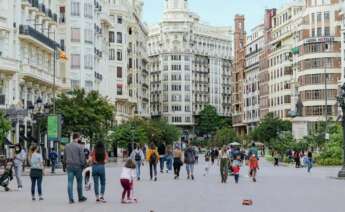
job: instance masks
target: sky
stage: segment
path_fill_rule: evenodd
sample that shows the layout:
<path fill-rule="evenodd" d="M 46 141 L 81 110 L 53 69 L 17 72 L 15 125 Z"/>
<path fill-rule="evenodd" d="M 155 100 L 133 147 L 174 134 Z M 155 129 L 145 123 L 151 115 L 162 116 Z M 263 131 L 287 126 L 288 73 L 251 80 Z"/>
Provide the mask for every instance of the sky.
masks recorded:
<path fill-rule="evenodd" d="M 195 12 L 201 17 L 201 21 L 217 26 L 233 26 L 233 21 L 235 14 L 241 14 L 245 15 L 246 19 L 245 26 L 248 33 L 253 27 L 263 22 L 263 16 L 265 8 L 279 8 L 290 0 L 189 0 L 189 9 L 194 12 Z M 153 24 L 158 23 L 161 18 L 163 10 L 165 0 L 144 0 L 144 22 L 149 24 Z"/>

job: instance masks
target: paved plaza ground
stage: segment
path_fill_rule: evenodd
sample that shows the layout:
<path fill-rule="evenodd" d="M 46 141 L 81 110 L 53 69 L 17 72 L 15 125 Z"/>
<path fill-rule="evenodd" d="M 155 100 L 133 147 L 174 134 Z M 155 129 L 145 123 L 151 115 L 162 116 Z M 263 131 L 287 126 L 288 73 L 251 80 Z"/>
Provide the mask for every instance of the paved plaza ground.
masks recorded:
<path fill-rule="evenodd" d="M 221 184 L 217 166 L 213 167 L 208 177 L 203 176 L 204 163 L 196 165 L 196 181 L 187 181 L 184 166 L 181 180 L 173 180 L 172 174 L 160 174 L 157 182 L 151 182 L 148 178 L 148 166 L 143 166 L 143 180 L 135 184 L 135 195 L 139 200 L 139 204 L 124 205 L 120 204 L 121 188 L 119 182 L 121 167 L 113 164 L 107 169 L 107 179 L 106 204 L 96 203 L 92 192 L 84 193 L 88 198 L 87 203 L 70 205 L 67 201 L 66 184 L 66 176 L 45 176 L 43 186 L 45 201 L 32 202 L 29 190 L 30 182 L 29 177 L 24 177 L 25 186 L 22 192 L 15 191 L 5 192 L 0 187 L 0 211 L 9 212 L 116 212 L 147 212 L 151 211 L 160 212 L 224 212 L 228 211 L 284 212 L 296 211 L 305 212 L 345 212 L 345 181 L 331 179 L 330 177 L 336 175 L 339 168 L 314 168 L 311 174 L 306 173 L 306 169 L 295 169 L 291 167 L 281 167 L 275 168 L 267 162 L 261 160 L 263 164 L 258 177 L 258 182 L 254 184 L 246 177 L 247 169 L 242 168 L 240 182 L 237 186 L 231 178 L 227 184 Z M 241 206 L 242 199 L 251 199 L 255 202 L 253 206 Z M 11 186 L 15 188 L 15 180 Z"/>

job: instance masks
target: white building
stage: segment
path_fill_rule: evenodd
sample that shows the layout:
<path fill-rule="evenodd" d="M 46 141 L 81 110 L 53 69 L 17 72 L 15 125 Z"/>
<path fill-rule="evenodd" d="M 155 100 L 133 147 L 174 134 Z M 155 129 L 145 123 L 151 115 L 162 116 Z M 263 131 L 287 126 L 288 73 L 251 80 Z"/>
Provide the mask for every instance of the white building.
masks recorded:
<path fill-rule="evenodd" d="M 192 127 L 195 122 L 195 118 L 204 107 L 209 104 L 215 106 L 219 114 L 225 116 L 230 116 L 231 108 L 230 83 L 232 51 L 232 32 L 230 27 L 216 27 L 200 23 L 200 17 L 188 10 L 188 0 L 167 0 L 165 4 L 164 14 L 161 21 L 158 25 L 150 27 L 149 32 L 148 52 L 150 59 L 151 95 L 151 115 L 154 117 L 163 117 L 171 123 L 183 127 Z"/>
<path fill-rule="evenodd" d="M 36 139 L 33 141 L 43 141 L 44 138 L 39 138 L 37 129 L 34 124 L 37 120 L 32 114 L 32 110 L 43 111 L 42 105 L 47 106 L 52 103 L 53 91 L 59 92 L 68 89 L 69 81 L 69 76 L 67 71 L 63 69 L 64 61 L 54 60 L 54 48 L 57 56 L 61 50 L 57 36 L 58 12 L 57 1 L 39 0 L 6 0 L 0 2 L 0 109 L 7 110 L 11 108 L 19 111 L 13 114 L 13 126 L 9 138 L 13 143 L 29 141 L 28 137 Z M 55 73 L 56 89 L 53 89 L 54 75 L 54 69 Z M 15 117 L 22 112 L 22 116 Z"/>
<path fill-rule="evenodd" d="M 344 83 L 345 83 L 345 4 L 344 0 L 343 0 L 344 4 L 343 2 L 342 9 L 342 23 L 341 28 L 342 26 L 341 39 L 341 43 L 342 51 L 341 49 L 342 55 L 342 73 L 341 82 Z"/>
<path fill-rule="evenodd" d="M 344 2 L 340 0 L 319 0 L 315 1 L 306 1 L 303 10 L 298 26 L 296 36 L 295 48 L 297 48 L 299 53 L 294 57 L 293 61 L 298 69 L 296 76 L 298 80 L 299 105 L 298 110 L 299 114 L 293 121 L 293 133 L 296 138 L 300 138 L 313 132 L 319 125 L 319 123 L 330 119 L 336 120 L 338 111 L 336 97 L 338 93 L 338 83 L 341 77 L 341 18 L 340 11 Z"/>
<path fill-rule="evenodd" d="M 264 44 L 264 25 L 262 24 L 257 26 L 251 30 L 251 34 L 247 38 L 245 50 L 246 54 L 245 59 L 246 60 L 245 67 L 245 74 L 243 98 L 244 104 L 244 122 L 247 126 L 247 133 L 248 133 L 255 128 L 260 120 L 259 87 L 259 81 L 260 61 L 260 57 Z"/>
<path fill-rule="evenodd" d="M 303 1 L 293 1 L 278 10 L 277 9 L 275 16 L 272 17 L 273 24 L 272 29 L 272 40 L 271 42 L 272 50 L 269 56 L 269 79 L 270 77 L 269 86 L 269 99 L 270 103 L 269 112 L 280 118 L 285 119 L 289 119 L 289 113 L 296 102 L 293 101 L 294 83 L 295 80 L 293 72 L 293 56 L 291 51 L 294 46 L 294 41 L 293 37 L 296 26 L 296 22 L 303 9 Z"/>
<path fill-rule="evenodd" d="M 142 117 L 150 117 L 149 98 L 149 73 L 147 69 L 148 59 L 146 46 L 148 37 L 147 27 L 142 23 L 143 3 L 141 0 L 120 0 L 118 1 L 113 1 L 109 4 L 110 12 L 110 17 L 113 23 L 113 27 L 109 31 L 109 58 L 108 67 L 110 75 L 110 80 L 109 89 L 114 89 L 111 94 L 115 99 L 117 111 L 116 112 L 116 119 L 117 123 L 121 123 L 136 115 Z"/>

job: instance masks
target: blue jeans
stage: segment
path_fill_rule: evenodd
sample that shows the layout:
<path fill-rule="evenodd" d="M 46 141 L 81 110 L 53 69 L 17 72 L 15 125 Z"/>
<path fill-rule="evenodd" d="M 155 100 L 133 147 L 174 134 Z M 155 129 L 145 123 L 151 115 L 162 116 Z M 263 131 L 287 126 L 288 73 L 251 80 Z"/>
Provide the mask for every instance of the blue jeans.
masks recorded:
<path fill-rule="evenodd" d="M 99 195 L 100 193 L 102 198 L 103 197 L 105 192 L 106 178 L 105 171 L 105 167 L 103 164 L 99 164 L 97 165 L 93 165 L 92 168 L 92 174 L 94 182 L 94 188 L 95 194 L 98 199 Z M 99 183 L 101 186 L 101 191 L 99 194 Z"/>
<path fill-rule="evenodd" d="M 307 166 L 307 170 L 309 174 L 313 166 L 311 162 L 308 162 Z"/>
<path fill-rule="evenodd" d="M 55 169 L 57 162 L 55 159 L 53 160 L 51 160 L 51 173 L 55 173 Z"/>
<path fill-rule="evenodd" d="M 194 171 L 194 164 L 186 164 L 187 175 L 189 175 L 187 176 L 193 175 Z"/>
<path fill-rule="evenodd" d="M 170 172 L 172 170 L 173 160 L 174 159 L 170 156 L 167 156 L 166 159 L 166 161 L 167 168 Z"/>
<path fill-rule="evenodd" d="M 83 196 L 82 183 L 82 168 L 69 168 L 67 169 L 68 183 L 68 192 L 69 200 L 72 201 L 73 201 L 73 186 L 74 178 L 76 178 L 77 182 L 77 189 L 79 201 Z"/>
<path fill-rule="evenodd" d="M 40 196 L 42 196 L 42 181 L 43 177 L 42 176 L 38 177 L 31 177 L 31 193 L 33 198 L 35 196 L 35 192 L 36 182 L 37 184 L 37 188 L 39 197 Z"/>
<path fill-rule="evenodd" d="M 136 174 L 137 178 L 140 178 L 141 174 L 141 166 L 142 162 L 140 161 L 135 161 L 136 163 Z"/>
<path fill-rule="evenodd" d="M 160 161 L 159 159 L 160 163 L 160 171 L 163 172 L 164 168 L 165 159 L 166 159 L 164 155 L 162 156 L 160 156 Z"/>

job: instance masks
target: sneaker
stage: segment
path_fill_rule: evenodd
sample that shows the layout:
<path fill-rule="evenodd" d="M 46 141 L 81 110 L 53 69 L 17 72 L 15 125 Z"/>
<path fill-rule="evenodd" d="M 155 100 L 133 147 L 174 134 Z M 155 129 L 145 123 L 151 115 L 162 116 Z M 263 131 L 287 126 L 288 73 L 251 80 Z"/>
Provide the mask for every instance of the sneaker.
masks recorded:
<path fill-rule="evenodd" d="M 187 179 L 190 179 L 190 176 L 187 176 Z"/>
<path fill-rule="evenodd" d="M 194 176 L 192 174 L 191 179 L 194 180 Z"/>
<path fill-rule="evenodd" d="M 140 181 L 140 177 L 138 177 L 137 180 Z"/>
<path fill-rule="evenodd" d="M 84 202 L 88 199 L 85 197 L 83 197 L 79 199 L 79 202 Z"/>
<path fill-rule="evenodd" d="M 22 187 L 18 187 L 18 191 L 22 191 Z"/>
<path fill-rule="evenodd" d="M 106 203 L 106 199 L 105 201 L 104 197 L 101 197 L 99 200 L 101 201 L 99 202 Z"/>
<path fill-rule="evenodd" d="M 36 201 L 36 198 L 34 197 L 32 197 L 32 201 Z"/>
<path fill-rule="evenodd" d="M 157 177 L 156 178 L 155 176 L 154 181 L 157 181 Z"/>
<path fill-rule="evenodd" d="M 44 199 L 41 195 L 39 198 L 40 201 L 43 201 Z"/>
<path fill-rule="evenodd" d="M 123 204 L 127 204 L 128 202 L 124 200 L 122 200 L 121 203 Z"/>
<path fill-rule="evenodd" d="M 69 204 L 74 204 L 75 203 L 74 200 L 69 200 Z"/>
<path fill-rule="evenodd" d="M 98 198 L 97 197 L 96 202 L 100 202 L 100 199 Z"/>

